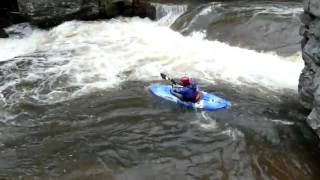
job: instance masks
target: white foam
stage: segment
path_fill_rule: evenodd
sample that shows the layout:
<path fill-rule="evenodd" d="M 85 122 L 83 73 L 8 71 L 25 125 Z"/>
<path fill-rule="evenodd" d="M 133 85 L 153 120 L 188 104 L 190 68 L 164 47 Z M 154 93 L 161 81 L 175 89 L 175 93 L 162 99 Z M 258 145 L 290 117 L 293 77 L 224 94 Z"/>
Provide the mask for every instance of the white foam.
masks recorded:
<path fill-rule="evenodd" d="M 239 130 L 235 128 L 229 127 L 227 129 L 221 132 L 221 134 L 224 134 L 230 136 L 233 140 L 237 140 L 237 139 L 245 137 L 244 136 L 244 134 Z"/>
<path fill-rule="evenodd" d="M 269 8 L 263 7 L 255 7 L 258 8 L 263 9 L 260 13 L 274 14 L 283 15 L 297 15 L 303 12 L 303 7 L 287 7 L 285 6 L 279 7 L 273 6 L 275 7 L 267 7 Z"/>
<path fill-rule="evenodd" d="M 0 39 L 0 61 L 3 61 L 8 60 L 17 56 L 23 55 L 34 52 L 37 48 L 38 46 L 45 37 L 46 32 L 38 30 L 35 30 L 31 32 L 31 34 L 26 36 L 22 38 L 11 37 L 9 38 Z"/>
<path fill-rule="evenodd" d="M 166 72 L 174 76 L 178 76 L 182 74 L 187 73 L 193 77 L 213 82 L 218 79 L 220 79 L 239 84 L 247 84 L 254 83 L 263 86 L 276 89 L 281 89 L 285 88 L 296 89 L 299 75 L 303 65 L 302 61 L 291 60 L 272 54 L 258 52 L 237 47 L 233 47 L 217 41 L 210 41 L 203 39 L 201 33 L 198 33 L 188 37 L 183 36 L 167 27 L 160 26 L 147 19 L 132 18 L 101 22 L 78 22 L 74 21 L 65 23 L 55 28 L 49 32 L 46 41 L 43 42 L 39 48 L 42 51 L 68 51 L 72 53 L 65 58 L 69 59 L 69 63 L 65 65 L 63 71 L 73 77 L 72 85 L 81 85 L 85 91 L 96 88 L 104 88 L 113 87 L 126 80 L 159 80 L 159 72 Z M 54 60 L 52 56 L 50 60 Z"/>
<path fill-rule="evenodd" d="M 199 117 L 197 121 L 193 122 L 201 127 L 207 130 L 213 130 L 218 128 L 218 126 L 216 120 L 209 116 L 206 112 L 202 111 L 201 113 L 201 117 Z"/>
<path fill-rule="evenodd" d="M 270 120 L 273 122 L 277 124 L 288 125 L 294 125 L 294 122 L 291 122 L 282 120 L 274 119 L 275 120 Z"/>
<path fill-rule="evenodd" d="M 261 14 L 265 13 L 267 14 L 288 15 L 297 15 L 303 12 L 303 8 L 300 3 L 295 4 L 291 4 L 293 5 L 289 7 L 286 5 L 276 4 L 272 4 L 268 3 L 261 6 L 261 3 L 256 4 L 252 4 L 251 2 L 247 4 L 244 3 L 235 6 L 230 6 L 229 7 L 230 3 L 212 2 L 208 4 L 198 13 L 198 16 L 208 15 L 210 13 L 217 10 L 217 7 L 225 8 L 226 10 L 225 12 L 227 13 L 235 11 L 238 12 L 247 11 L 251 11 L 255 10 L 257 12 L 254 14 Z M 228 11 L 227 9 L 233 9 Z"/>
<path fill-rule="evenodd" d="M 160 25 L 170 26 L 177 18 L 187 11 L 188 6 L 186 5 L 180 5 L 168 4 L 164 4 L 152 3 L 152 4 L 156 9 L 156 15 L 157 23 Z"/>
<path fill-rule="evenodd" d="M 205 40 L 202 32 L 198 32 L 186 37 L 168 27 L 160 25 L 147 19 L 133 18 L 122 18 L 106 21 L 84 22 L 73 21 L 67 22 L 47 32 L 35 30 L 30 36 L 22 39 L 8 39 L 0 40 L 1 47 L 0 52 L 0 61 L 25 53 L 36 51 L 51 54 L 42 63 L 46 63 L 48 67 L 44 68 L 34 63 L 28 72 L 29 76 L 23 78 L 27 80 L 42 78 L 50 74 L 46 81 L 54 82 L 58 78 L 62 76 L 68 77 L 68 81 L 61 87 L 51 87 L 55 101 L 59 101 L 56 94 L 69 94 L 59 91 L 64 88 L 76 86 L 80 89 L 72 95 L 76 95 L 102 89 L 116 87 L 124 81 L 133 80 L 149 81 L 154 80 L 160 80 L 159 73 L 165 72 L 173 76 L 179 76 L 186 73 L 198 79 L 213 83 L 217 80 L 224 80 L 233 83 L 250 85 L 254 84 L 276 90 L 287 88 L 296 90 L 300 72 L 303 67 L 303 62 L 295 57 L 285 58 L 272 54 L 258 52 L 237 47 L 233 47 L 221 42 Z M 7 87 L 16 82 L 6 82 L 1 89 Z"/>

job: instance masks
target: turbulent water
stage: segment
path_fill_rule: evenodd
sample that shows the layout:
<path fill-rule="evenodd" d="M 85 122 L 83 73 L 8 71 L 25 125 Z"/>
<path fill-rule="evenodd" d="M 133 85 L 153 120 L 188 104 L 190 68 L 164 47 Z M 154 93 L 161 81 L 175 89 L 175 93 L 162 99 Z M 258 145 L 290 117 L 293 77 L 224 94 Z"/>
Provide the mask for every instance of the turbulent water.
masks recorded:
<path fill-rule="evenodd" d="M 241 3 L 227 2 L 175 5 L 170 4 L 162 5 L 156 4 L 158 21 L 138 18 L 118 18 L 109 20 L 84 22 L 76 21 L 66 22 L 48 31 L 38 29 L 27 24 L 20 24 L 5 29 L 12 37 L 0 41 L 0 113 L 0 179 L 137 179 L 282 179 L 318 179 L 320 167 L 318 139 L 304 122 L 307 111 L 302 108 L 297 99 L 297 87 L 299 74 L 304 66 L 297 48 L 293 47 L 290 39 L 279 39 L 284 47 L 290 48 L 285 57 L 275 50 L 271 50 L 262 45 L 267 40 L 283 36 L 290 37 L 297 27 L 296 20 L 302 9 L 302 4 L 294 2 L 272 2 Z M 159 99 L 149 93 L 147 88 L 150 83 L 169 83 L 160 80 L 159 72 L 164 72 L 173 77 L 187 74 L 193 77 L 202 90 L 214 93 L 230 101 L 231 107 L 227 109 L 213 112 L 197 111 L 181 107 Z M 277 25 L 271 25 L 257 34 L 255 27 L 261 27 L 261 20 L 268 15 L 268 23 L 284 15 L 283 22 L 295 27 L 279 31 L 273 31 L 266 36 L 260 36 Z M 233 39 L 227 38 L 238 29 L 255 38 L 254 42 L 260 47 L 244 42 L 245 38 Z M 249 11 L 264 16 L 250 21 L 251 26 L 245 26 L 240 24 L 248 22 L 248 17 L 242 17 Z M 232 21 L 237 23 L 235 30 L 224 31 L 231 27 L 228 13 L 233 14 Z M 247 45 L 255 47 L 264 51 L 249 50 Z M 210 12 L 221 12 L 218 17 Z M 220 22 L 219 26 L 212 26 L 215 22 Z"/>

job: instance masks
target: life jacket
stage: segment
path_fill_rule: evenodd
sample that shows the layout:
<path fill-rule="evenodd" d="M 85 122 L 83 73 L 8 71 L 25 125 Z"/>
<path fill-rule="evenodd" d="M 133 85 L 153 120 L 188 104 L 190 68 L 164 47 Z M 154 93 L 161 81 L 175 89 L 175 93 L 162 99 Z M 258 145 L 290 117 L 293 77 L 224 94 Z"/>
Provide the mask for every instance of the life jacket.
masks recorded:
<path fill-rule="evenodd" d="M 196 85 L 195 84 L 191 84 L 185 87 L 186 88 L 187 88 L 192 91 L 193 91 L 192 94 L 192 96 L 190 97 L 184 97 L 184 99 L 185 101 L 196 102 L 200 99 L 200 94 L 198 90 Z"/>
<path fill-rule="evenodd" d="M 194 102 L 198 102 L 200 99 L 200 95 L 199 91 L 195 91 L 194 94 L 194 99 L 193 97 L 194 101 Z"/>

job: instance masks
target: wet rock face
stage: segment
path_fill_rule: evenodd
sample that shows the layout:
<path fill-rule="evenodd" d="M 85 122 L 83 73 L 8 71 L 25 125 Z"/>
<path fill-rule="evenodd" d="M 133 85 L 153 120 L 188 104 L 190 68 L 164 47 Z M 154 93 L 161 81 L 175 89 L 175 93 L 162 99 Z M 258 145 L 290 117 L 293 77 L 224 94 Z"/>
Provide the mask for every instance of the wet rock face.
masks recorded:
<path fill-rule="evenodd" d="M 304 5 L 304 7 L 305 11 L 306 11 L 314 15 L 315 16 L 320 17 L 320 1 L 318 0 L 305 0 Z"/>
<path fill-rule="evenodd" d="M 43 27 L 47 27 L 59 24 L 60 23 L 65 20 L 69 20 L 77 18 L 81 19 L 82 18 L 88 18 L 99 14 L 99 5 L 97 0 L 85 1 L 87 0 L 18 0 L 18 4 L 20 12 L 24 14 L 32 23 L 39 25 Z"/>
<path fill-rule="evenodd" d="M 300 76 L 298 89 L 299 89 L 300 100 L 305 107 L 312 109 L 310 114 L 307 119 L 308 124 L 314 129 L 320 137 L 320 0 L 304 0 L 304 13 L 300 17 L 301 21 L 303 24 L 300 29 L 300 33 L 303 37 L 301 43 L 303 58 L 305 62 L 305 66 Z"/>
<path fill-rule="evenodd" d="M 120 15 L 128 16 L 132 16 L 136 15 L 145 17 L 148 16 L 148 12 L 150 7 L 147 2 L 136 0 L 18 0 L 18 4 L 20 12 L 31 22 L 41 27 L 50 27 L 59 24 L 64 21 L 76 19 L 88 20 L 93 19 L 104 18 L 108 18 Z"/>
<path fill-rule="evenodd" d="M 77 19 L 80 20 L 89 20 L 110 18 L 121 15 L 122 16 L 133 16 L 148 17 L 154 20 L 156 15 L 155 9 L 148 0 L 0 0 L 0 38 L 6 37 L 8 36 L 3 29 L 4 27 L 27 20 L 33 24 L 43 28 L 48 28 L 59 24 L 65 21 Z"/>

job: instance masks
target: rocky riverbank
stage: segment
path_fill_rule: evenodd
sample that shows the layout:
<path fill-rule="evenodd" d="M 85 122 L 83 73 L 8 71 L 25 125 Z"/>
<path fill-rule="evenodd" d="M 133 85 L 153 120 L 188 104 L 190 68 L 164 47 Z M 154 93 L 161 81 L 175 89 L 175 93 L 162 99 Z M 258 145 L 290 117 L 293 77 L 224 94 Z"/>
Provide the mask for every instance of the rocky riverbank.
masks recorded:
<path fill-rule="evenodd" d="M 65 21 L 76 19 L 81 20 L 87 20 L 111 18 L 117 16 L 130 16 L 148 17 L 154 20 L 155 16 L 155 10 L 150 2 L 141 0 L 90 0 L 92 1 L 84 0 L 27 0 L 29 1 L 21 0 L 12 1 L 5 0 L 0 2 L 0 14 L 2 18 L 0 18 L 0 38 L 7 37 L 8 36 L 2 28 L 12 24 L 26 20 L 39 27 L 48 28 L 59 24 Z"/>
<path fill-rule="evenodd" d="M 303 58 L 305 62 L 305 66 L 300 76 L 299 83 L 299 91 L 300 99 L 303 105 L 308 108 L 312 110 L 310 114 L 307 119 L 308 124 L 317 132 L 318 136 L 320 136 L 320 38 L 320 0 L 304 0 L 304 12 L 301 16 L 301 21 L 303 24 L 300 29 L 300 33 L 303 37 L 303 40 L 301 41 L 302 51 Z"/>

